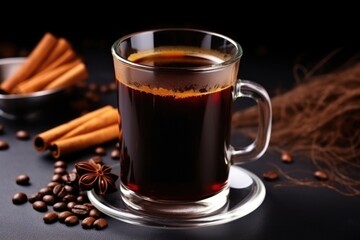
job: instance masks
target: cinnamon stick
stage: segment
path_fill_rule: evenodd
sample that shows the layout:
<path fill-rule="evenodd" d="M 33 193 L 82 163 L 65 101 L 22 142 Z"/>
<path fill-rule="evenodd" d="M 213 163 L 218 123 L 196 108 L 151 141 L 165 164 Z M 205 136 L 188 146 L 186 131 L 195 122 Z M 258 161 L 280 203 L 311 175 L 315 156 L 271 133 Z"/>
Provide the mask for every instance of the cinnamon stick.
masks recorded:
<path fill-rule="evenodd" d="M 52 63 L 55 61 L 61 56 L 69 49 L 71 49 L 71 45 L 70 44 L 67 40 L 63 38 L 59 38 L 55 46 L 47 58 L 40 66 L 37 71 L 41 71 L 45 69 Z"/>
<path fill-rule="evenodd" d="M 45 69 L 43 70 L 48 70 L 53 69 L 61 65 L 69 62 L 72 61 L 77 58 L 77 57 L 74 51 L 70 48 L 69 48 L 64 52 L 57 58 L 54 61 L 47 65 Z"/>
<path fill-rule="evenodd" d="M 35 149 L 39 152 L 45 151 L 50 145 L 51 141 L 52 142 L 73 129 L 90 120 L 99 116 L 113 108 L 112 106 L 108 105 L 96 110 L 95 110 L 75 119 L 66 123 L 62 124 L 58 126 L 41 133 L 36 136 L 35 137 L 33 142 Z"/>
<path fill-rule="evenodd" d="M 86 133 L 107 127 L 107 126 L 115 124 L 119 124 L 119 118 L 118 111 L 114 108 L 113 108 L 101 114 L 100 116 L 93 118 L 70 131 L 58 139 L 64 139 L 72 137 Z"/>
<path fill-rule="evenodd" d="M 75 66 L 54 80 L 44 87 L 44 90 L 53 89 L 64 87 L 71 85 L 76 82 L 79 82 L 85 80 L 89 76 L 84 63 L 80 62 Z"/>
<path fill-rule="evenodd" d="M 64 155 L 72 152 L 77 151 L 90 147 L 98 145 L 111 140 L 117 139 L 121 136 L 121 132 L 119 128 L 118 124 L 113 124 L 109 126 L 91 132 L 65 139 L 56 141 L 52 143 L 50 149 L 53 157 L 57 159 Z"/>
<path fill-rule="evenodd" d="M 8 77 L 0 86 L 2 90 L 8 93 L 11 93 L 12 89 L 20 82 L 25 80 L 33 74 L 39 66 L 56 44 L 57 40 L 52 34 L 46 33 L 24 62 L 15 73 Z"/>
<path fill-rule="evenodd" d="M 25 81 L 17 85 L 14 89 L 14 93 L 23 93 L 21 94 L 34 92 L 42 90 L 50 83 L 76 66 L 80 63 L 80 60 L 74 60 L 74 61 L 57 67 L 48 71 L 44 71 L 37 74 Z"/>

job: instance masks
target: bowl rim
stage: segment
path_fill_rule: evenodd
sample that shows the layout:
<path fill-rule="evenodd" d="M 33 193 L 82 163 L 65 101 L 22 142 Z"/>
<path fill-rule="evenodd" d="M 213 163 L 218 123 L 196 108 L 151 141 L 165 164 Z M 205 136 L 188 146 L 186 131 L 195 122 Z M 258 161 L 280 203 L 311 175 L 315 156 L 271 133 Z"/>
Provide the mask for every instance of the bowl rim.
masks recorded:
<path fill-rule="evenodd" d="M 1 94 L 0 92 L 0 100 L 3 99 L 18 99 L 31 98 L 44 96 L 64 90 L 64 88 L 60 88 L 56 89 L 44 90 L 31 93 L 19 94 Z M 26 57 L 10 57 L 8 58 L 0 58 L 0 65 L 17 64 L 24 62 L 26 59 Z M 0 83 L 2 82 L 1 80 Z"/>

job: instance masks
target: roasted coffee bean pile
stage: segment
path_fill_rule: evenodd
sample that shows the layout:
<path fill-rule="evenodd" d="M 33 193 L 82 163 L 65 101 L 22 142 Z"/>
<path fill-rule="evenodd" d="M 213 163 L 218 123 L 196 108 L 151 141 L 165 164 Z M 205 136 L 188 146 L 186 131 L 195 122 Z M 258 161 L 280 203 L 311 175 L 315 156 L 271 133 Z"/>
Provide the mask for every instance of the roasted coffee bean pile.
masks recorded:
<path fill-rule="evenodd" d="M 54 163 L 54 172 L 51 180 L 47 185 L 40 189 L 35 193 L 28 196 L 25 193 L 21 192 L 14 194 L 12 200 L 15 205 L 24 204 L 28 202 L 32 204 L 33 209 L 39 212 L 43 213 L 43 219 L 44 223 L 49 224 L 59 222 L 68 226 L 74 226 L 80 223 L 83 229 L 91 229 L 93 228 L 99 230 L 105 229 L 108 225 L 107 220 L 103 214 L 90 203 L 87 197 L 86 192 L 79 189 L 78 175 L 75 169 L 69 172 L 67 170 L 67 163 L 61 160 L 59 160 Z M 29 185 L 30 177 L 24 173 L 16 177 L 16 183 L 20 185 Z M 103 164 L 103 159 L 99 156 L 95 156 L 91 158 L 98 163 Z"/>

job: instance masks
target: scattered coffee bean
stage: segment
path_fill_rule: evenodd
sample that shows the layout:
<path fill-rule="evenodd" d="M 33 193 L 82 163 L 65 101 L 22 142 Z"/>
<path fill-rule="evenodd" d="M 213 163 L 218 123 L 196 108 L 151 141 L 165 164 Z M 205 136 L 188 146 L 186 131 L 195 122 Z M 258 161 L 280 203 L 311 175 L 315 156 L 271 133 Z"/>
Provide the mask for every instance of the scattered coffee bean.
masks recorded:
<path fill-rule="evenodd" d="M 111 158 L 114 159 L 120 159 L 120 150 L 116 149 L 114 149 L 111 153 Z"/>
<path fill-rule="evenodd" d="M 42 193 L 41 195 L 38 191 L 38 193 L 35 193 L 29 196 L 28 200 L 30 203 L 34 203 L 36 201 L 41 200 L 42 196 Z"/>
<path fill-rule="evenodd" d="M 0 140 L 0 150 L 5 150 L 9 148 L 9 146 L 8 142 L 4 140 Z"/>
<path fill-rule="evenodd" d="M 52 182 L 58 182 L 58 183 L 62 182 L 62 174 L 54 174 L 51 179 Z"/>
<path fill-rule="evenodd" d="M 58 168 L 54 168 L 54 174 L 58 174 L 63 175 L 68 172 L 65 170 L 67 169 L 60 167 L 56 167 Z"/>
<path fill-rule="evenodd" d="M 67 205 L 67 209 L 71 211 L 72 208 L 76 205 L 77 205 L 77 202 L 68 202 Z"/>
<path fill-rule="evenodd" d="M 67 204 L 64 202 L 56 202 L 53 206 L 53 210 L 57 212 L 62 212 L 66 210 L 67 210 Z"/>
<path fill-rule="evenodd" d="M 102 214 L 98 209 L 94 208 L 89 211 L 89 215 L 90 217 L 99 218 L 103 215 Z"/>
<path fill-rule="evenodd" d="M 99 87 L 100 86 L 96 83 L 89 83 L 87 87 L 89 89 L 87 90 L 94 91 L 98 91 Z"/>
<path fill-rule="evenodd" d="M 109 84 L 109 87 L 110 91 L 114 92 L 115 91 L 117 90 L 117 86 L 116 83 L 112 82 Z"/>
<path fill-rule="evenodd" d="M 89 201 L 86 191 L 80 191 L 78 184 L 78 176 L 74 167 L 72 172 L 67 172 L 66 167 L 66 162 L 59 160 L 54 163 L 54 173 L 51 182 L 37 192 L 28 197 L 23 193 L 18 193 L 13 196 L 13 200 L 14 204 L 21 204 L 29 201 L 32 205 L 33 209 L 40 212 L 47 212 L 43 216 L 43 220 L 47 224 L 53 223 L 57 221 L 64 223 L 68 226 L 73 226 L 78 224 L 80 220 L 78 219 L 83 219 L 81 224 L 84 229 L 95 228 L 99 230 L 107 227 L 107 221 L 99 210 L 94 207 Z M 30 178 L 25 174 L 21 174 L 16 178 L 17 184 L 25 184 L 30 182 Z M 100 164 L 103 164 L 103 160 L 101 156 L 97 155 L 91 159 Z M 52 205 L 52 211 L 48 212 L 48 207 Z"/>
<path fill-rule="evenodd" d="M 94 227 L 94 223 L 96 219 L 95 218 L 90 216 L 91 217 L 87 217 L 82 220 L 81 225 L 84 229 L 90 229 Z"/>
<path fill-rule="evenodd" d="M 17 192 L 19 193 L 14 194 L 12 198 L 12 202 L 17 205 L 23 204 L 27 202 L 28 199 L 26 194 L 22 192 Z"/>
<path fill-rule="evenodd" d="M 64 223 L 68 226 L 74 226 L 78 224 L 79 222 L 79 218 L 77 216 L 73 215 L 70 216 L 69 215 L 66 219 L 65 217 Z"/>
<path fill-rule="evenodd" d="M 286 151 L 283 151 L 281 157 L 282 162 L 287 163 L 292 163 L 293 161 L 292 154 L 291 156 L 290 152 Z"/>
<path fill-rule="evenodd" d="M 55 196 L 53 195 L 52 195 L 46 194 L 48 195 L 44 195 L 42 199 L 42 202 L 43 200 L 46 204 L 51 206 L 55 204 L 56 200 Z"/>
<path fill-rule="evenodd" d="M 50 182 L 47 184 L 47 188 L 48 187 L 51 189 L 53 189 L 55 186 L 56 185 L 60 183 L 54 182 Z"/>
<path fill-rule="evenodd" d="M 98 218 L 100 219 L 96 219 L 93 224 L 95 228 L 95 229 L 100 230 L 105 229 L 108 225 L 107 220 L 104 218 Z"/>
<path fill-rule="evenodd" d="M 67 192 L 65 187 L 61 184 L 58 184 L 54 186 L 52 190 L 52 193 L 56 196 L 60 198 L 62 198 L 66 196 L 68 192 Z"/>
<path fill-rule="evenodd" d="M 74 206 L 73 206 L 71 210 L 71 212 L 77 215 L 78 216 L 86 216 L 89 212 L 90 209 L 86 206 L 84 205 L 78 204 Z"/>
<path fill-rule="evenodd" d="M 76 201 L 77 203 L 82 204 L 88 201 L 88 198 L 84 196 L 80 195 L 78 197 L 77 195 Z"/>
<path fill-rule="evenodd" d="M 28 132 L 24 130 L 20 130 L 16 132 L 16 137 L 21 140 L 26 140 L 30 139 L 30 135 L 29 132 Z"/>
<path fill-rule="evenodd" d="M 29 176 L 25 174 L 22 174 L 16 177 L 16 183 L 20 185 L 29 185 L 30 178 Z"/>
<path fill-rule="evenodd" d="M 75 215 L 69 211 L 64 211 L 58 214 L 58 218 L 59 222 L 64 223 L 66 218 L 70 216 L 71 216 Z"/>
<path fill-rule="evenodd" d="M 54 164 L 54 168 L 62 168 L 66 169 L 67 167 L 67 166 L 66 162 L 61 160 L 57 160 Z"/>
<path fill-rule="evenodd" d="M 326 171 L 322 170 L 318 170 L 314 172 L 314 177 L 319 180 L 324 181 L 328 180 L 329 178 L 329 177 Z"/>
<path fill-rule="evenodd" d="M 71 194 L 68 194 L 64 196 L 62 200 L 62 201 L 66 203 L 71 202 L 75 202 L 77 198 L 75 195 Z"/>
<path fill-rule="evenodd" d="M 62 175 L 62 181 L 67 184 L 70 185 L 74 183 L 75 184 L 78 180 L 78 175 L 76 173 L 72 172 L 64 175 Z"/>
<path fill-rule="evenodd" d="M 95 153 L 98 155 L 102 156 L 106 155 L 106 149 L 102 147 L 96 147 L 95 149 Z"/>
<path fill-rule="evenodd" d="M 0 134 L 3 134 L 4 133 L 4 129 L 5 129 L 3 124 L 0 124 Z"/>
<path fill-rule="evenodd" d="M 263 173 L 263 178 L 266 180 L 271 181 L 275 180 L 279 178 L 279 173 L 276 171 L 270 170 Z"/>
<path fill-rule="evenodd" d="M 58 214 L 55 212 L 48 212 L 44 214 L 43 218 L 44 222 L 48 224 L 55 223 L 58 219 Z"/>
<path fill-rule="evenodd" d="M 65 189 L 67 193 L 72 194 L 77 194 L 78 192 L 78 188 L 76 188 L 71 185 L 65 185 L 64 188 Z"/>
<path fill-rule="evenodd" d="M 34 210 L 35 209 L 37 211 L 42 212 L 46 212 L 48 209 L 46 203 L 44 201 L 38 200 L 39 201 L 35 201 L 32 205 Z"/>
<path fill-rule="evenodd" d="M 42 196 L 50 194 L 53 192 L 51 188 L 49 187 L 44 187 L 42 188 L 37 192 L 42 195 Z"/>

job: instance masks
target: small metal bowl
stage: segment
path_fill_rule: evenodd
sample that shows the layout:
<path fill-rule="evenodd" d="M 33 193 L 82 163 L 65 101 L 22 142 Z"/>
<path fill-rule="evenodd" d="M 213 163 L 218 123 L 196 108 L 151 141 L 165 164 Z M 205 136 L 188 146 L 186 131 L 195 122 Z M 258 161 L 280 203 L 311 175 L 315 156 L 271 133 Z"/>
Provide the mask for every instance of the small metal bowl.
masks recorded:
<path fill-rule="evenodd" d="M 24 94 L 0 94 L 0 116 L 9 119 L 27 119 L 34 118 L 46 109 L 48 109 L 64 95 L 65 89 L 56 89 L 52 90 L 48 90 L 40 91 L 32 93 Z M 0 83 L 16 70 L 25 60 L 26 58 L 17 57 L 15 58 L 6 58 L 0 59 Z"/>

